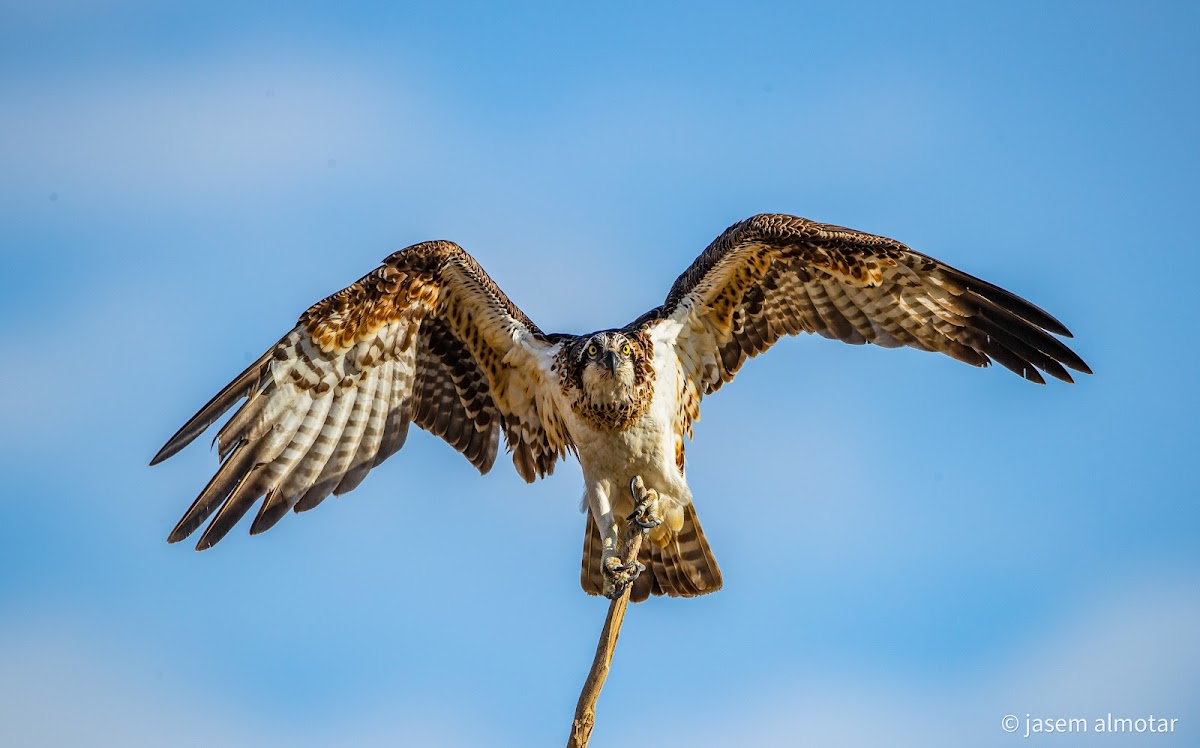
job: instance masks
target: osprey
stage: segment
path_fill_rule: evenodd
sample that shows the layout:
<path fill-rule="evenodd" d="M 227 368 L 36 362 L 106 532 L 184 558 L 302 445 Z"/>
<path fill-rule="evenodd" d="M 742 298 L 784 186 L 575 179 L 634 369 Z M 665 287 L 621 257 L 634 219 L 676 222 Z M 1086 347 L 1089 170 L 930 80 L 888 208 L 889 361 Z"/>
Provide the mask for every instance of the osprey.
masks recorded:
<path fill-rule="evenodd" d="M 1041 372 L 1072 383 L 1068 369 L 1091 374 L 1083 360 L 1053 335 L 1071 337 L 1066 327 L 1036 305 L 890 239 L 788 215 L 762 214 L 737 223 L 720 235 L 673 284 L 664 303 L 625 326 L 584 335 L 545 334 L 500 290 L 471 256 L 451 241 L 418 243 L 389 256 L 374 272 L 307 309 L 293 329 L 211 400 L 166 443 L 151 465 L 176 454 L 243 398 L 247 400 L 216 435 L 221 466 L 169 536 L 169 543 L 183 540 L 216 512 L 196 546 L 199 551 L 215 545 L 261 499 L 250 533 L 267 531 L 289 511 L 303 512 L 356 487 L 369 471 L 402 447 L 411 422 L 445 440 L 484 474 L 492 467 L 502 434 L 519 475 L 529 482 L 552 473 L 557 460 L 574 452 L 582 468 L 587 516 L 581 583 L 587 593 L 614 595 L 633 583 L 631 598 L 701 595 L 721 588 L 721 574 L 697 518 L 684 469 L 684 452 L 702 399 L 732 379 L 744 363 L 786 335 L 811 332 L 844 342 L 937 351 L 977 367 L 996 362 L 1027 379 L 1044 385 Z M 618 520 L 628 515 L 651 529 L 637 565 L 623 566 L 617 554 Z"/>

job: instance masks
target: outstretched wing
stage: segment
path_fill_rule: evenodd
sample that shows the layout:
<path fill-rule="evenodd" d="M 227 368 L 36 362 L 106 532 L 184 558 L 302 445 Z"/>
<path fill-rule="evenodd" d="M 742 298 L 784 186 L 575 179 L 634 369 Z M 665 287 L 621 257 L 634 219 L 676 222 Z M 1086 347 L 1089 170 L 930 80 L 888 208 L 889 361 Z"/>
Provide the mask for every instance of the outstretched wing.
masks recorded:
<path fill-rule="evenodd" d="M 737 223 L 721 234 L 673 284 L 664 306 L 647 314 L 642 320 L 664 322 L 655 328 L 681 359 L 680 433 L 689 433 L 701 398 L 732 379 L 747 358 L 760 354 L 785 335 L 807 332 L 853 344 L 872 343 L 887 347 L 906 346 L 943 353 L 974 366 L 987 366 L 992 360 L 1034 382 L 1045 384 L 1041 372 L 1072 383 L 1068 368 L 1091 374 L 1083 360 L 1050 333 L 1071 338 L 1070 332 L 1054 317 L 1018 296 L 915 251 L 895 240 L 786 215 L 762 214 Z"/>
<path fill-rule="evenodd" d="M 307 309 L 295 328 L 209 402 L 170 439 L 150 464 L 156 464 L 182 449 L 244 397 L 246 401 L 216 435 L 221 466 L 168 538 L 171 543 L 184 539 L 220 507 L 196 546 L 199 551 L 216 544 L 261 497 L 265 497 L 250 533 L 268 530 L 290 509 L 300 512 L 314 507 L 329 495 L 352 491 L 367 473 L 403 446 L 410 422 L 443 438 L 485 474 L 495 461 L 500 431 L 504 433 L 518 473 L 528 482 L 552 472 L 556 459 L 574 448 L 543 381 L 561 340 L 543 334 L 492 281 L 469 254 L 453 243 L 441 241 L 413 245 L 390 256 L 373 273 Z"/>

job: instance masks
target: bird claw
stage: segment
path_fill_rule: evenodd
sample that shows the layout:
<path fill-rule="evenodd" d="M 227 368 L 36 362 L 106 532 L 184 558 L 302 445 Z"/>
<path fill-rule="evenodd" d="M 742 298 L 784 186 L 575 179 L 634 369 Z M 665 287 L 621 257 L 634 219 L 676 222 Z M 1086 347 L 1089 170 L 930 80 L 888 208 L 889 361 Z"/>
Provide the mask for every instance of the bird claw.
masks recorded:
<path fill-rule="evenodd" d="M 621 558 L 614 556 L 610 556 L 605 559 L 602 566 L 604 579 L 604 596 L 614 600 L 622 594 L 627 587 L 633 583 L 645 568 L 643 564 L 635 561 L 629 564 L 623 564 Z"/>
<path fill-rule="evenodd" d="M 645 531 L 661 525 L 665 520 L 659 498 L 658 492 L 653 489 L 646 488 L 640 476 L 635 476 L 631 482 L 630 489 L 636 502 L 635 509 L 626 519 L 635 523 Z"/>
<path fill-rule="evenodd" d="M 628 544 L 634 542 L 635 537 L 640 545 L 639 531 L 642 536 L 653 528 L 662 524 L 665 520 L 659 495 L 655 490 L 646 487 L 641 476 L 635 476 L 630 483 L 630 488 L 636 508 L 626 519 L 638 527 L 636 531 L 631 524 L 623 543 Z M 611 599 L 617 599 L 630 587 L 646 567 L 630 555 L 631 560 L 628 564 L 616 551 L 607 550 L 602 559 L 603 595 Z"/>

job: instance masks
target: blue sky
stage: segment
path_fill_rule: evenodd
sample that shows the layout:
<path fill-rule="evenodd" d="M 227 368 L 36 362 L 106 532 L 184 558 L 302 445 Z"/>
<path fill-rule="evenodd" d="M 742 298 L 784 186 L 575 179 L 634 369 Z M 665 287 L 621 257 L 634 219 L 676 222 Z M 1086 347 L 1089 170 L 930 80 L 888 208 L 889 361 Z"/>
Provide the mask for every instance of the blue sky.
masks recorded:
<path fill-rule="evenodd" d="M 1097 376 L 1038 388 L 1000 369 L 979 371 L 941 357 L 804 338 L 784 341 L 706 403 L 689 456 L 689 480 L 727 587 L 697 600 L 653 600 L 629 613 L 592 744 L 613 745 L 635 714 L 648 741 L 661 745 L 1004 746 L 1026 741 L 1001 730 L 1002 717 L 1170 716 L 1181 719 L 1177 734 L 1106 740 L 1113 745 L 1195 745 L 1200 716 L 1200 517 L 1193 480 L 1197 403 L 1188 274 L 1194 261 L 1200 16 L 1191 4 L 680 4 L 576 5 L 270 6 L 60 0 L 0 7 L 0 310 L 7 321 L 0 436 L 0 741 L 10 745 L 517 746 L 562 743 L 605 609 L 578 589 L 581 479 L 573 460 L 544 482 L 526 487 L 503 459 L 485 479 L 442 442 L 421 433 L 353 493 L 250 539 L 242 527 L 203 555 L 163 540 L 217 464 L 204 439 L 154 470 L 146 462 L 188 416 L 279 336 L 309 304 L 364 274 L 392 250 L 433 237 L 462 243 L 543 329 L 579 332 L 622 324 L 661 301 L 674 278 L 725 226 L 759 211 L 786 212 L 888 235 L 1031 299 L 1065 321 Z M 1029 741 L 1087 746 L 1094 737 L 1029 737 Z"/>

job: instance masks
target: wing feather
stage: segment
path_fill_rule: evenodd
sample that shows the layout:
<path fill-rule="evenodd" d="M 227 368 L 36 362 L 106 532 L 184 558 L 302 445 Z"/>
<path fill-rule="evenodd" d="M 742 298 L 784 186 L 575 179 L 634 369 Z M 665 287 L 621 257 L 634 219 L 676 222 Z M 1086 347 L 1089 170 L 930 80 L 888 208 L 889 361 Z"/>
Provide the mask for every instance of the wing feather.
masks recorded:
<path fill-rule="evenodd" d="M 197 550 L 204 550 L 219 542 L 228 532 L 269 489 L 273 481 L 287 472 L 303 454 L 306 447 L 292 447 L 292 440 L 299 434 L 301 444 L 313 437 L 299 433 L 314 405 L 311 396 L 305 394 L 297 398 L 300 405 L 285 412 L 280 421 L 258 443 L 253 466 L 238 483 L 223 504 L 197 543 Z"/>
<path fill-rule="evenodd" d="M 342 480 L 348 470 L 353 458 L 357 453 L 362 431 L 355 427 L 350 427 L 350 420 L 355 410 L 364 407 L 357 396 L 338 399 L 314 448 L 320 450 L 318 454 L 328 454 L 318 475 L 299 497 L 293 507 L 294 511 L 301 512 L 313 508 L 330 495 Z M 397 361 L 389 360 L 380 364 L 378 372 L 380 386 L 387 381 L 389 391 L 375 393 L 386 407 L 390 407 L 391 370 L 397 365 Z M 357 394 L 361 396 L 361 388 Z"/>
<path fill-rule="evenodd" d="M 291 509 L 298 512 L 313 508 L 329 495 L 345 493 L 358 485 L 369 471 L 403 446 L 410 421 L 442 437 L 482 472 L 491 469 L 503 430 L 519 473 L 529 481 L 550 473 L 557 458 L 574 449 L 552 399 L 544 394 L 549 364 L 560 343 L 541 332 L 503 293 L 468 254 L 450 242 L 426 242 L 390 255 L 377 270 L 305 311 L 296 327 L 226 387 L 179 430 L 153 459 L 156 464 L 182 449 L 244 397 L 246 401 L 217 434 L 220 468 L 171 533 L 171 543 L 187 537 L 216 512 L 196 548 L 212 547 L 262 498 L 251 533 L 266 531 Z"/>
<path fill-rule="evenodd" d="M 675 282 L 663 306 L 644 315 L 639 322 L 657 330 L 655 341 L 674 347 L 688 391 L 708 395 L 734 377 L 747 358 L 763 352 L 785 335 L 807 332 L 853 344 L 871 343 L 886 347 L 906 346 L 943 353 L 973 366 L 985 366 L 993 361 L 1036 383 L 1045 383 L 1041 372 L 1071 383 L 1068 369 L 1091 374 L 1088 365 L 1056 336 L 1072 337 L 1064 325 L 1045 311 L 1010 292 L 915 251 L 895 240 L 787 215 L 762 214 L 736 224 L 720 235 Z M 677 434 L 687 434 L 699 408 L 681 408 Z"/>
<path fill-rule="evenodd" d="M 393 362 L 387 361 L 348 391 L 332 398 L 319 432 L 308 452 L 302 467 L 293 470 L 286 481 L 277 487 L 260 511 L 260 517 L 251 528 L 251 534 L 266 531 L 312 492 L 322 492 L 321 500 L 333 490 L 344 476 L 351 457 L 356 453 L 362 431 L 348 433 L 347 428 L 356 413 L 367 407 L 387 407 L 386 392 L 381 396 L 377 388 L 387 374 Z M 342 460 L 334 465 L 334 457 L 343 446 Z"/>
<path fill-rule="evenodd" d="M 352 450 L 349 464 L 334 488 L 334 496 L 340 496 L 344 493 L 348 493 L 360 485 L 374 466 L 374 458 L 379 450 L 379 444 L 383 442 L 383 432 L 373 430 L 369 432 L 363 427 L 355 426 L 355 434 L 351 441 L 358 444 L 358 448 Z M 370 413 L 366 413 L 366 420 L 370 420 L 374 410 L 373 407 Z M 435 431 L 433 436 L 440 436 Z"/>
<path fill-rule="evenodd" d="M 241 442 L 231 450 L 218 470 L 174 528 L 168 539 L 169 542 L 177 542 L 187 537 L 199 527 L 228 496 L 245 475 L 245 471 L 253 466 L 253 449 L 249 448 L 245 442 Z"/>
<path fill-rule="evenodd" d="M 262 379 L 265 373 L 264 356 L 249 367 L 219 392 L 170 438 L 150 462 L 152 466 L 161 462 L 177 453 L 215 422 L 239 400 L 252 394 L 263 384 Z"/>

